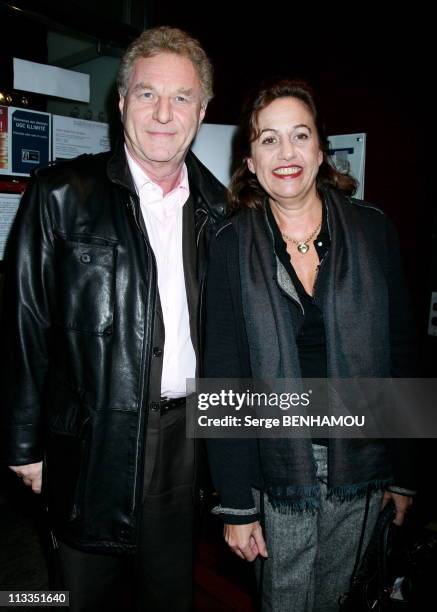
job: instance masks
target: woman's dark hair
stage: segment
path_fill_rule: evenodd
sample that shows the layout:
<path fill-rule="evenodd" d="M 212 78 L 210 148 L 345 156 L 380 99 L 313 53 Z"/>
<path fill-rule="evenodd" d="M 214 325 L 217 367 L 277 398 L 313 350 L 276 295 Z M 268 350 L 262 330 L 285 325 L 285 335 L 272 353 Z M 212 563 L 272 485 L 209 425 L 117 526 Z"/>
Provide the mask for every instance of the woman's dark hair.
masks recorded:
<path fill-rule="evenodd" d="M 316 126 L 320 148 L 323 153 L 323 159 L 316 178 L 316 186 L 319 194 L 324 186 L 330 186 L 352 195 L 356 190 L 358 183 L 352 176 L 340 172 L 330 163 L 328 155 L 328 143 L 320 124 L 312 90 L 306 82 L 298 80 L 286 79 L 281 79 L 264 86 L 253 96 L 249 99 L 244 108 L 241 122 L 237 134 L 237 143 L 238 153 L 236 169 L 233 173 L 229 189 L 229 211 L 233 212 L 243 208 L 262 208 L 266 193 L 260 184 L 257 178 L 247 167 L 247 160 L 251 155 L 251 144 L 259 136 L 258 123 L 259 113 L 277 99 L 284 97 L 292 97 L 301 101 L 309 110 Z"/>

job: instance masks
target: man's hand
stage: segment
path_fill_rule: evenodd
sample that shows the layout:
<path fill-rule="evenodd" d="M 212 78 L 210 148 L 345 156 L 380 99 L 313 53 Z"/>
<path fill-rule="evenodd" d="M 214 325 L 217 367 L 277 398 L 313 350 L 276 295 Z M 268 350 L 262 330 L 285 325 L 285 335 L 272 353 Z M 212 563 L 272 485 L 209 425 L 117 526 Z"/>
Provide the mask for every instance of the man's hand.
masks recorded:
<path fill-rule="evenodd" d="M 406 512 L 407 512 L 413 502 L 413 498 L 409 496 L 402 495 L 389 491 L 385 491 L 382 502 L 381 509 L 382 510 L 390 500 L 393 500 L 395 506 L 396 514 L 395 518 L 393 521 L 393 523 L 399 526 L 404 522 Z"/>
<path fill-rule="evenodd" d="M 230 525 L 226 524 L 224 528 L 224 536 L 225 540 L 230 547 L 239 557 L 248 561 L 253 561 L 259 554 L 263 557 L 268 557 L 268 554 L 260 523 L 257 521 L 249 524 L 237 525 Z"/>
<path fill-rule="evenodd" d="M 41 493 L 42 479 L 42 470 L 43 462 L 41 462 L 18 466 L 9 466 L 11 470 L 15 472 L 18 477 L 22 478 L 24 484 L 32 488 L 33 492 L 37 493 Z"/>

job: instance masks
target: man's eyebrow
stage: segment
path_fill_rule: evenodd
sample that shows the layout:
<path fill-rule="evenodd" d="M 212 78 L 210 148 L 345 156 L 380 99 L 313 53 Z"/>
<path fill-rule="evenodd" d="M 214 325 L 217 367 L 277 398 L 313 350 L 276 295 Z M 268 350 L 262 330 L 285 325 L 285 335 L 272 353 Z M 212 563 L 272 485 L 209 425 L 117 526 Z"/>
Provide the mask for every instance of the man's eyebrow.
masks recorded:
<path fill-rule="evenodd" d="M 133 92 L 148 90 L 154 91 L 154 87 L 151 85 L 145 82 L 138 82 L 133 88 Z M 195 91 L 191 88 L 186 88 L 182 87 L 178 89 L 177 89 L 175 93 L 175 95 L 181 94 L 186 96 L 189 97 L 193 95 Z"/>
<path fill-rule="evenodd" d="M 153 90 L 153 87 L 147 83 L 143 82 L 140 82 L 134 85 L 136 86 L 133 87 L 133 91 L 146 90 Z"/>
<path fill-rule="evenodd" d="M 176 93 L 178 94 L 182 94 L 186 96 L 192 96 L 193 94 L 193 89 L 191 88 L 185 89 L 187 88 L 179 88 Z"/>

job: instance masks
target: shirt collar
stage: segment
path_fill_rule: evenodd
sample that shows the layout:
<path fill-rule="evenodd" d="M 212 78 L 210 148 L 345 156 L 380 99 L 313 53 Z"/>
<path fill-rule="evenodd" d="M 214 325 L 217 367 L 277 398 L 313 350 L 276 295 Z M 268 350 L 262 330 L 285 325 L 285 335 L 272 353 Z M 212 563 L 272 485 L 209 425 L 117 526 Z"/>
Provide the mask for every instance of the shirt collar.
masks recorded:
<path fill-rule="evenodd" d="M 171 195 L 180 190 L 182 196 L 179 200 L 182 206 L 189 194 L 189 186 L 187 166 L 184 162 L 178 183 L 173 190 L 164 196 L 162 188 L 156 183 L 152 181 L 132 156 L 128 150 L 126 144 L 124 146 L 128 164 L 133 180 L 137 193 L 139 194 L 145 189 L 149 191 L 154 191 L 160 194 L 160 198 L 163 199 Z"/>

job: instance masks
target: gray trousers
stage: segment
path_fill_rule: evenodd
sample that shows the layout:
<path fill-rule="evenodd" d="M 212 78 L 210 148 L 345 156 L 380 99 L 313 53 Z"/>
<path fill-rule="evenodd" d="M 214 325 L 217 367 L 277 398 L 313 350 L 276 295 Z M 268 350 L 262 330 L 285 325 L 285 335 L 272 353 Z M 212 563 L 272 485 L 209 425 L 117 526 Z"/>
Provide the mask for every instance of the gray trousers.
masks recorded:
<path fill-rule="evenodd" d="M 321 502 L 317 513 L 304 512 L 300 513 L 282 514 L 274 510 L 265 495 L 264 501 L 265 521 L 265 533 L 269 558 L 265 561 L 256 561 L 258 581 L 262 580 L 262 610 L 276 612 L 338 612 L 338 597 L 348 589 L 350 578 L 356 558 L 363 522 L 366 500 L 361 498 L 341 503 L 327 499 L 327 447 L 313 445 L 314 456 L 317 464 L 317 478 L 321 487 Z M 364 551 L 378 516 L 383 494 L 377 491 L 371 495 L 365 535 L 362 551 Z M 261 563 L 265 564 L 261 572 Z"/>

